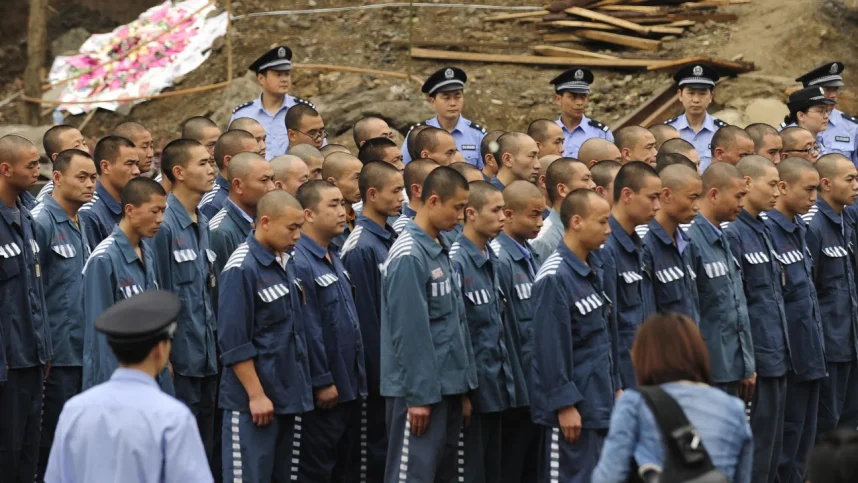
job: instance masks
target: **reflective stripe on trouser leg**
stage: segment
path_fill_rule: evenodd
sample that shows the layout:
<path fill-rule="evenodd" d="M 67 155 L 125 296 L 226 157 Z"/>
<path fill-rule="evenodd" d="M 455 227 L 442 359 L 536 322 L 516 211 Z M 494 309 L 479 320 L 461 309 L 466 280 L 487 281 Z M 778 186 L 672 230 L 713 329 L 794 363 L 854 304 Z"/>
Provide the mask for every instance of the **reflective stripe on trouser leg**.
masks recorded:
<path fill-rule="evenodd" d="M 367 400 L 363 399 L 361 403 L 360 426 L 360 483 L 366 483 L 368 463 L 367 458 L 367 450 L 368 452 L 367 441 L 368 436 L 367 427 L 368 423 L 367 404 Z"/>
<path fill-rule="evenodd" d="M 457 461 L 458 482 L 462 483 L 465 479 L 464 475 L 465 469 L 465 448 L 464 431 L 464 427 L 460 429 L 458 442 Z"/>
<path fill-rule="evenodd" d="M 400 466 L 399 479 L 400 483 L 405 483 L 407 480 L 407 476 L 409 456 L 409 443 L 411 431 L 411 426 L 406 413 L 406 417 L 404 433 L 402 445 L 402 451 L 400 459 Z"/>
<path fill-rule="evenodd" d="M 243 483 L 243 473 L 240 440 L 239 411 L 231 411 L 231 438 L 233 465 L 233 483 Z"/>
<path fill-rule="evenodd" d="M 552 428 L 550 444 L 549 459 L 549 467 L 550 483 L 559 483 L 560 469 L 560 452 L 559 443 L 560 433 L 559 428 Z"/>
<path fill-rule="evenodd" d="M 299 414 L 294 417 L 294 430 L 293 435 L 291 464 L 290 471 L 290 479 L 294 481 L 298 480 L 300 457 L 301 436 L 302 424 L 302 418 Z"/>

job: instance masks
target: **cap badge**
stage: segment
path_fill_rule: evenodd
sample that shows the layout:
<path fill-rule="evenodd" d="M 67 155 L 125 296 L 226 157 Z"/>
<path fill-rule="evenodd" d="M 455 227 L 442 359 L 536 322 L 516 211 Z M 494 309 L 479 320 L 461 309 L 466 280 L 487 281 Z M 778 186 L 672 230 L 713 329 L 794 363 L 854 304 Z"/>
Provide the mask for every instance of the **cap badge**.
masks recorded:
<path fill-rule="evenodd" d="M 833 74 L 837 74 L 838 71 L 838 67 L 836 63 L 834 63 L 830 68 L 830 73 Z"/>
<path fill-rule="evenodd" d="M 583 70 L 579 69 L 575 71 L 574 75 L 574 79 L 577 80 L 582 80 L 584 76 Z"/>
<path fill-rule="evenodd" d="M 703 67 L 698 65 L 693 68 L 692 72 L 694 76 L 702 76 L 703 74 Z"/>
<path fill-rule="evenodd" d="M 819 93 L 824 96 L 824 91 L 822 87 L 819 87 Z"/>
<path fill-rule="evenodd" d="M 280 47 L 277 52 L 278 57 L 280 58 L 284 58 L 286 55 L 286 50 L 284 47 Z"/>
<path fill-rule="evenodd" d="M 444 75 L 446 79 L 450 79 L 454 78 L 454 73 L 453 69 L 449 68 L 445 70 Z"/>

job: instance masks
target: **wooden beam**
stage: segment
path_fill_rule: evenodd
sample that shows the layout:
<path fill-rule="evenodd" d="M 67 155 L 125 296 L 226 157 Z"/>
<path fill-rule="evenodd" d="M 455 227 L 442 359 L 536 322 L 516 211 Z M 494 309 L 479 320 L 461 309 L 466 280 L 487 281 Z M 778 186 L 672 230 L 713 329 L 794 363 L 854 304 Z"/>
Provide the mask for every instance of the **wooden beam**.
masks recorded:
<path fill-rule="evenodd" d="M 654 34 L 673 35 L 679 36 L 684 34 L 684 28 L 680 27 L 671 27 L 660 25 L 650 27 L 650 32 Z"/>
<path fill-rule="evenodd" d="M 578 21 L 563 20 L 550 22 L 547 24 L 555 27 L 568 28 L 578 28 L 609 31 L 618 31 L 621 29 L 616 26 L 598 22 Z"/>
<path fill-rule="evenodd" d="M 550 14 L 549 10 L 540 10 L 538 11 L 524 12 L 498 15 L 485 17 L 481 18 L 485 22 L 489 22 L 502 21 L 513 20 L 531 17 L 538 17 Z"/>
<path fill-rule="evenodd" d="M 573 34 L 568 34 L 564 33 L 562 34 L 547 34 L 543 35 L 543 41 L 551 43 L 558 42 L 579 42 L 583 39 Z"/>
<path fill-rule="evenodd" d="M 493 63 L 500 63 L 530 65 L 598 67 L 609 68 L 629 68 L 634 69 L 647 67 L 657 61 L 650 59 L 617 59 L 613 60 L 586 58 L 560 57 L 548 57 L 521 55 L 513 55 L 455 52 L 415 48 L 411 52 L 412 58 L 457 61 L 467 61 Z"/>
<path fill-rule="evenodd" d="M 535 53 L 542 56 L 565 57 L 581 57 L 611 60 L 615 60 L 619 59 L 618 57 L 609 55 L 596 53 L 584 50 L 544 45 L 538 45 L 532 47 Z"/>
<path fill-rule="evenodd" d="M 649 14 L 654 15 L 663 13 L 664 9 L 658 6 L 645 6 L 623 5 L 607 5 L 599 8 L 602 10 L 612 12 L 634 12 L 644 14 Z"/>
<path fill-rule="evenodd" d="M 552 3 L 545 9 L 553 13 L 562 13 L 565 9 L 576 6 L 585 7 L 597 2 L 594 0 L 560 0 Z"/>
<path fill-rule="evenodd" d="M 47 34 L 46 32 L 48 0 L 30 0 L 27 40 L 27 62 L 24 74 L 24 95 L 30 97 L 41 98 L 42 92 L 41 85 L 46 53 Z M 25 122 L 34 125 L 38 125 L 40 120 L 40 105 L 31 103 L 24 112 L 26 117 Z"/>
<path fill-rule="evenodd" d="M 658 51 L 661 45 L 660 41 L 624 35 L 608 32 L 603 32 L 592 30 L 576 30 L 575 35 L 588 40 L 604 42 L 649 51 Z"/>
<path fill-rule="evenodd" d="M 660 26 L 662 27 L 690 27 L 696 25 L 697 22 L 696 22 L 692 20 L 678 20 L 680 21 L 676 21 L 666 24 Z"/>
<path fill-rule="evenodd" d="M 755 65 L 750 62 L 730 61 L 730 60 L 700 56 L 693 56 L 680 59 L 658 62 L 647 68 L 652 71 L 667 69 L 676 69 L 690 64 L 699 63 L 706 63 L 721 71 L 726 71 L 733 74 L 744 73 L 750 72 L 755 70 Z"/>
<path fill-rule="evenodd" d="M 578 7 L 572 7 L 564 11 L 567 13 L 596 21 L 613 25 L 642 34 L 647 34 L 650 32 L 650 28 L 625 20 L 616 18 L 609 15 L 603 14 L 582 8 Z"/>
<path fill-rule="evenodd" d="M 606 6 L 609 6 L 618 4 L 623 2 L 623 0 L 601 0 L 589 6 L 589 7 L 594 8 L 602 8 Z"/>
<path fill-rule="evenodd" d="M 671 103 L 677 97 L 675 85 L 671 82 L 666 84 L 643 103 L 611 126 L 612 130 L 616 130 L 624 127 L 638 125 L 647 127 L 652 123 L 647 123 L 654 112 L 659 110 L 661 106 L 667 103 Z"/>

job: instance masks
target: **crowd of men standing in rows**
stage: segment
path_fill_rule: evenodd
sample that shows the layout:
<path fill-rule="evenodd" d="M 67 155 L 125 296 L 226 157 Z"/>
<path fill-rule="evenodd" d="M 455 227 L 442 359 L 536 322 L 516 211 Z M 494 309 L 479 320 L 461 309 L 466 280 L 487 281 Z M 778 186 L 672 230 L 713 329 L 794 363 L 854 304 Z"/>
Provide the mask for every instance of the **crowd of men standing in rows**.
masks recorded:
<path fill-rule="evenodd" d="M 593 74 L 586 69 L 570 68 L 552 81 L 561 117 L 531 122 L 527 133 L 486 131 L 461 116 L 467 75 L 456 67 L 442 68 L 422 86 L 438 116 L 409 130 L 401 150 L 384 120 L 369 116 L 353 126 L 358 155 L 328 143 L 323 118 L 309 102 L 288 95 L 292 52 L 279 46 L 252 63 L 264 92 L 259 98 L 237 108 L 225 133 L 205 117 L 191 117 L 162 151 L 155 170 L 152 134 L 138 122 L 123 122 L 89 152 L 81 132 L 68 125 L 55 126 L 44 135 L 44 150 L 53 163 L 53 179 L 35 199 L 28 191 L 38 179 L 39 153 L 34 144 L 18 135 L 0 137 L 0 337 L 0 474 L 12 481 L 98 481 L 206 481 L 209 471 L 224 481 L 546 481 L 589 481 L 598 462 L 616 397 L 636 385 L 629 353 L 636 329 L 652 312 L 681 312 L 697 322 L 708 346 L 714 384 L 751 404 L 754 464 L 739 481 L 802 481 L 806 456 L 817 434 L 858 421 L 858 293 L 855 286 L 858 178 L 854 162 L 857 122 L 833 108 L 843 64 L 826 64 L 803 78 L 807 87 L 790 96 L 790 126 L 728 126 L 707 113 L 718 74 L 702 63 L 679 70 L 675 77 L 686 113 L 663 125 L 612 130 L 584 115 Z M 155 289 L 171 291 L 182 301 L 168 363 L 157 377 L 159 387 L 187 405 L 186 417 L 163 417 L 175 409 L 162 399 L 143 417 L 166 446 L 139 450 L 141 461 L 179 461 L 175 466 L 135 464 L 124 459 L 117 440 L 145 441 L 152 434 L 109 431 L 128 423 L 105 398 L 75 396 L 88 388 L 130 377 L 116 368 L 146 358 L 130 339 L 119 353 L 94 322 L 116 302 Z M 824 133 L 836 114 L 842 134 L 827 142 Z"/>

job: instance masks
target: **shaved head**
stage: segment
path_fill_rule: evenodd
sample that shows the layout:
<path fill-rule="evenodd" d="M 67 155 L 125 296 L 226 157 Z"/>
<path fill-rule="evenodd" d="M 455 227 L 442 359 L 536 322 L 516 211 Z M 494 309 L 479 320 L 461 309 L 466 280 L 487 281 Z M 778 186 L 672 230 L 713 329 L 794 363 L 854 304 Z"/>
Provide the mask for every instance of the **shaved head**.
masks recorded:
<path fill-rule="evenodd" d="M 298 187 L 309 180 L 309 169 L 302 159 L 293 155 L 285 154 L 273 158 L 270 162 L 274 175 L 274 181 L 276 186 L 294 195 L 297 191 Z"/>
<path fill-rule="evenodd" d="M 679 153 L 667 153 L 659 152 L 656 158 L 656 171 L 659 172 L 669 166 L 676 164 L 683 164 L 693 169 L 696 169 L 697 165 L 686 156 Z"/>
<path fill-rule="evenodd" d="M 378 117 L 371 116 L 360 119 L 353 125 L 353 138 L 356 146 L 360 148 L 363 143 L 372 138 L 382 137 L 390 139 L 393 135 L 393 132 L 386 121 Z"/>
<path fill-rule="evenodd" d="M 562 158 L 555 161 L 547 171 L 545 182 L 547 194 L 551 203 L 554 204 L 562 198 L 558 185 L 565 185 L 571 190 L 578 173 L 584 171 L 589 171 L 584 163 L 572 158 Z"/>
<path fill-rule="evenodd" d="M 680 154 L 685 156 L 697 166 L 699 166 L 700 160 L 699 154 L 695 147 L 689 142 L 680 138 L 670 139 L 664 142 L 659 150 L 658 155 Z"/>
<path fill-rule="evenodd" d="M 267 162 L 264 157 L 256 153 L 248 152 L 244 152 L 235 155 L 230 162 L 227 169 L 227 179 L 231 182 L 235 179 L 246 179 L 251 172 L 252 171 L 254 162 Z"/>
<path fill-rule="evenodd" d="M 755 149 L 759 149 L 764 143 L 764 138 L 767 136 L 778 136 L 778 131 L 770 125 L 763 123 L 754 123 L 745 128 L 746 133 L 750 136 L 754 143 Z"/>
<path fill-rule="evenodd" d="M 293 195 L 281 190 L 274 190 L 265 194 L 260 200 L 257 206 L 257 218 L 266 217 L 270 219 L 275 220 L 279 218 L 287 208 L 292 208 L 303 211 L 301 204 Z"/>
<path fill-rule="evenodd" d="M 21 154 L 25 151 L 35 149 L 38 156 L 38 151 L 34 143 L 22 136 L 15 134 L 8 134 L 0 138 L 0 163 L 14 164 L 21 160 Z"/>
<path fill-rule="evenodd" d="M 310 175 L 310 179 L 321 179 L 321 174 L 324 158 L 321 152 L 313 146 L 309 144 L 301 144 L 294 146 L 290 146 L 288 154 L 296 156 L 304 161 L 308 168 Z"/>
<path fill-rule="evenodd" d="M 564 136 L 562 128 L 555 123 L 557 122 L 547 119 L 539 119 L 531 122 L 526 133 L 538 143 L 539 151 L 540 156 L 551 154 L 555 154 L 562 155 L 564 151 Z"/>
<path fill-rule="evenodd" d="M 546 175 L 547 171 L 552 163 L 557 160 L 562 158 L 564 156 L 556 155 L 548 155 L 539 159 L 540 165 L 540 170 L 539 174 L 540 178 L 544 177 Z"/>
<path fill-rule="evenodd" d="M 607 160 L 596 163 L 590 170 L 593 178 L 593 181 L 597 187 L 610 188 L 618 172 L 622 166 L 619 162 L 611 160 Z"/>
<path fill-rule="evenodd" d="M 325 157 L 322 172 L 322 178 L 325 179 L 331 178 L 336 179 L 340 179 L 350 163 L 356 162 L 362 164 L 358 158 L 349 153 L 338 152 L 334 152 Z"/>
<path fill-rule="evenodd" d="M 707 168 L 702 177 L 704 188 L 704 192 L 707 192 L 713 188 L 723 191 L 730 187 L 737 180 L 743 179 L 743 175 L 735 166 L 728 163 L 713 163 Z"/>
<path fill-rule="evenodd" d="M 263 127 L 257 120 L 247 117 L 243 117 L 234 120 L 229 126 L 229 131 L 236 130 L 241 130 L 248 131 L 254 127 Z"/>
<path fill-rule="evenodd" d="M 420 157 L 420 150 L 418 150 L 417 145 L 420 132 L 431 127 L 425 124 L 421 124 L 412 128 L 407 135 L 406 146 L 408 152 L 412 159 L 416 159 Z"/>
<path fill-rule="evenodd" d="M 736 126 L 728 125 L 717 130 L 712 138 L 710 148 L 713 163 L 720 162 L 725 162 L 731 164 L 736 165 L 741 158 L 754 153 L 754 143 L 750 136 L 742 129 Z"/>
<path fill-rule="evenodd" d="M 599 202 L 606 203 L 603 198 L 592 190 L 582 188 L 572 191 L 563 201 L 560 211 L 561 220 L 565 229 L 569 228 L 571 220 L 573 216 L 588 217 L 591 204 Z"/>
<path fill-rule="evenodd" d="M 617 130 L 614 134 L 615 144 L 620 150 L 625 149 L 634 149 L 635 145 L 638 144 L 641 139 L 650 133 L 647 129 L 640 126 L 628 126 Z"/>
<path fill-rule="evenodd" d="M 680 137 L 679 132 L 672 126 L 665 124 L 656 124 L 649 127 L 648 130 L 654 135 L 656 142 L 656 149 L 658 150 L 664 142 L 670 139 L 675 139 Z"/>
<path fill-rule="evenodd" d="M 526 208 L 529 201 L 536 199 L 543 200 L 543 197 L 538 188 L 531 183 L 523 180 L 516 180 L 506 186 L 503 191 L 503 196 L 506 208 L 515 212 Z"/>
<path fill-rule="evenodd" d="M 744 156 L 736 166 L 743 176 L 755 179 L 765 175 L 768 169 L 775 167 L 774 163 L 769 159 L 758 155 Z"/>
<path fill-rule="evenodd" d="M 361 199 L 366 200 L 368 190 L 371 188 L 381 191 L 396 177 L 401 175 L 398 169 L 388 163 L 381 161 L 370 161 L 362 167 L 358 181 Z"/>
<path fill-rule="evenodd" d="M 599 138 L 592 138 L 585 141 L 581 146 L 578 153 L 578 159 L 589 167 L 601 161 L 610 160 L 619 162 L 621 158 L 621 154 L 619 148 L 613 143 L 605 139 Z"/>
<path fill-rule="evenodd" d="M 330 155 L 336 153 L 349 153 L 350 155 L 350 150 L 345 146 L 340 144 L 330 143 L 320 148 L 320 152 L 327 158 Z"/>
<path fill-rule="evenodd" d="M 148 129 L 140 123 L 132 121 L 126 121 L 115 127 L 111 134 L 129 139 L 134 139 L 145 133 L 149 133 Z"/>
<path fill-rule="evenodd" d="M 851 161 L 843 155 L 838 153 L 833 153 L 822 156 L 818 159 L 815 166 L 821 178 L 833 179 L 839 175 L 839 173 L 846 164 L 852 165 Z"/>
<path fill-rule="evenodd" d="M 800 182 L 803 175 L 808 172 L 818 172 L 815 166 L 804 158 L 796 157 L 788 157 L 780 162 L 777 166 L 780 179 L 782 181 L 789 184 L 794 184 Z"/>
<path fill-rule="evenodd" d="M 490 183 L 481 180 L 469 183 L 468 198 L 467 206 L 479 211 L 487 204 L 489 196 L 495 193 L 501 193 L 500 189 Z"/>
<path fill-rule="evenodd" d="M 779 134 L 783 141 L 783 151 L 799 150 L 804 149 L 804 146 L 808 140 L 815 141 L 813 134 L 809 131 L 803 128 L 796 126 L 784 128 Z"/>
<path fill-rule="evenodd" d="M 225 165 L 226 156 L 232 157 L 243 152 L 252 152 L 258 149 L 257 143 L 253 135 L 247 131 L 235 129 L 231 129 L 220 136 L 217 141 L 214 148 L 214 157 L 218 169 L 223 170 Z"/>
<path fill-rule="evenodd" d="M 663 187 L 668 188 L 673 191 L 681 189 L 689 185 L 692 181 L 701 179 L 700 174 L 694 169 L 682 164 L 674 164 L 664 168 L 659 174 L 662 181 Z"/>
<path fill-rule="evenodd" d="M 193 139 L 198 141 L 205 135 L 205 130 L 215 128 L 213 129 L 218 129 L 217 125 L 209 118 L 202 116 L 195 116 L 188 119 L 182 124 L 181 133 L 182 138 Z"/>
<path fill-rule="evenodd" d="M 423 158 L 413 160 L 407 164 L 403 173 L 405 188 L 408 195 L 409 199 L 413 199 L 417 193 L 412 190 L 412 186 L 416 185 L 422 187 L 426 179 L 431 171 L 439 167 L 438 163 L 431 159 Z"/>

